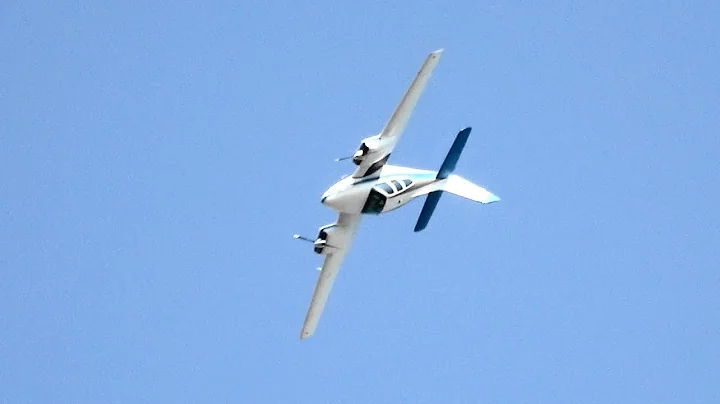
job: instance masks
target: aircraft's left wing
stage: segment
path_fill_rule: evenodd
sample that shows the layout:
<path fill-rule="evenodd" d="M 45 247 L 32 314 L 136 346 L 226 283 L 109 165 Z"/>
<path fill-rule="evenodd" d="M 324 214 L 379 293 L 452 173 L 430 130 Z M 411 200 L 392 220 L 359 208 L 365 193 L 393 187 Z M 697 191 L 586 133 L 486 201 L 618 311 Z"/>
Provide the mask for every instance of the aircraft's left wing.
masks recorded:
<path fill-rule="evenodd" d="M 411 85 L 408 89 L 391 117 L 381 132 L 381 138 L 393 137 L 397 137 L 401 135 L 426 85 L 444 50 L 440 49 L 429 54 Z"/>
<path fill-rule="evenodd" d="M 368 158 L 364 159 L 353 174 L 353 178 L 359 178 L 375 174 L 385 164 L 403 132 L 412 113 L 433 71 L 437 65 L 444 50 L 440 49 L 429 54 L 417 74 L 407 91 L 379 135 L 373 137 L 376 144 Z"/>
<path fill-rule="evenodd" d="M 335 237 L 331 244 L 332 252 L 326 255 L 303 326 L 300 338 L 304 339 L 312 336 L 317 326 L 320 317 L 324 309 L 327 299 L 344 258 L 349 249 L 360 222 L 361 215 L 352 215 L 341 213 L 336 224 L 340 232 L 339 237 Z"/>

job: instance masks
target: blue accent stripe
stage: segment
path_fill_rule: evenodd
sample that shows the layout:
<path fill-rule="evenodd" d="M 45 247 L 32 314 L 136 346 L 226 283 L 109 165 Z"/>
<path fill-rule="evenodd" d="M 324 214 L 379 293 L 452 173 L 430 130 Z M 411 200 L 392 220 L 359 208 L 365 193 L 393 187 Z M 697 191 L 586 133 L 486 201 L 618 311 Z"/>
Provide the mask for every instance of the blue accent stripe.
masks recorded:
<path fill-rule="evenodd" d="M 470 133 L 472 129 L 471 127 L 467 127 L 459 132 L 444 161 L 437 175 L 437 179 L 445 179 L 456 169 L 456 165 L 468 139 Z"/>
<path fill-rule="evenodd" d="M 456 138 L 440 168 L 436 177 L 438 180 L 447 178 L 455 169 L 460 156 L 465 146 L 472 128 L 468 127 L 459 132 Z M 414 231 L 418 232 L 426 228 L 441 197 L 443 191 L 434 191 L 429 193 L 424 204 L 417 222 Z"/>
<path fill-rule="evenodd" d="M 442 195 L 442 191 L 435 191 L 430 193 L 429 193 L 424 204 L 417 222 L 414 229 L 414 232 L 418 232 L 426 228 L 435 209 Z"/>

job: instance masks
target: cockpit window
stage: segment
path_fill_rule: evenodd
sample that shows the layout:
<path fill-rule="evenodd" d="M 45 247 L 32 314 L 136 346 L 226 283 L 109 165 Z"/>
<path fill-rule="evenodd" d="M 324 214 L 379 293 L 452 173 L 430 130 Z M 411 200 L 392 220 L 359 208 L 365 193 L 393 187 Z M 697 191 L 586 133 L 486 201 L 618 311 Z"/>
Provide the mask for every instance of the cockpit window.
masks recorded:
<path fill-rule="evenodd" d="M 389 195 L 394 193 L 395 191 L 386 183 L 380 183 L 376 185 L 378 186 L 377 187 L 382 189 L 383 190 Z"/>
<path fill-rule="evenodd" d="M 403 182 L 407 188 L 408 187 L 412 184 L 412 181 L 409 179 L 404 179 Z"/>
<path fill-rule="evenodd" d="M 381 213 L 383 211 L 387 198 L 376 190 L 372 189 L 368 197 L 362 210 L 362 213 L 377 214 Z"/>
<path fill-rule="evenodd" d="M 402 191 L 403 187 L 399 182 L 395 180 L 391 180 L 392 183 L 399 192 L 401 189 Z"/>

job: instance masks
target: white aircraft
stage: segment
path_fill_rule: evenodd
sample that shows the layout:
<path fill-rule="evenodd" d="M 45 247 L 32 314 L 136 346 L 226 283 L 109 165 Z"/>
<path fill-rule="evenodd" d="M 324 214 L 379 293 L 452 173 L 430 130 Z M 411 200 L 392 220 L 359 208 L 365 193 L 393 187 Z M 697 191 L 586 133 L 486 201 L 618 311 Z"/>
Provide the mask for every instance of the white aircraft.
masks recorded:
<path fill-rule="evenodd" d="M 352 157 L 353 163 L 358 166 L 353 174 L 342 179 L 327 190 L 322 196 L 321 203 L 337 211 L 339 215 L 337 222 L 321 227 L 317 238 L 313 240 L 296 234 L 294 238 L 312 242 L 316 253 L 324 255 L 324 261 L 300 336 L 302 340 L 313 335 L 342 262 L 349 249 L 363 214 L 379 214 L 394 210 L 423 195 L 428 195 L 414 229 L 416 233 L 426 227 L 444 191 L 484 204 L 495 202 L 501 199 L 483 188 L 459 176 L 452 174 L 470 133 L 470 126 L 459 132 L 438 172 L 390 165 L 387 161 L 396 145 L 423 90 L 442 53 L 442 49 L 430 54 L 388 122 L 379 134 L 364 139 Z"/>

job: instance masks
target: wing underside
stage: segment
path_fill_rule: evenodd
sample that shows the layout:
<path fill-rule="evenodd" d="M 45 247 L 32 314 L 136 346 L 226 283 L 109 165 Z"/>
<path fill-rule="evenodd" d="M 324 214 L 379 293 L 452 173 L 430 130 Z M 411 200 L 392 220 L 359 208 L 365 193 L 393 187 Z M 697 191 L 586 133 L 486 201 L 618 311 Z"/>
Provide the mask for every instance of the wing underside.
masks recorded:
<path fill-rule="evenodd" d="M 379 135 L 381 150 L 374 151 L 372 159 L 362 162 L 353 174 L 353 178 L 359 178 L 377 173 L 382 166 L 386 163 L 396 144 L 402 134 L 415 107 L 426 85 L 442 54 L 443 50 L 441 49 L 429 54 L 417 74 L 415 78 Z"/>
<path fill-rule="evenodd" d="M 349 250 L 360 221 L 361 215 L 350 215 L 341 213 L 336 224 L 343 235 L 333 245 L 333 252 L 326 255 L 315 288 L 305 320 L 302 329 L 300 338 L 304 339 L 313 335 L 326 304 L 328 297 L 345 256 Z"/>
<path fill-rule="evenodd" d="M 386 124 L 381 133 L 381 138 L 390 137 L 396 137 L 402 134 L 413 111 L 429 79 L 439 60 L 443 50 L 441 49 L 429 54 L 418 73 L 389 120 Z"/>

